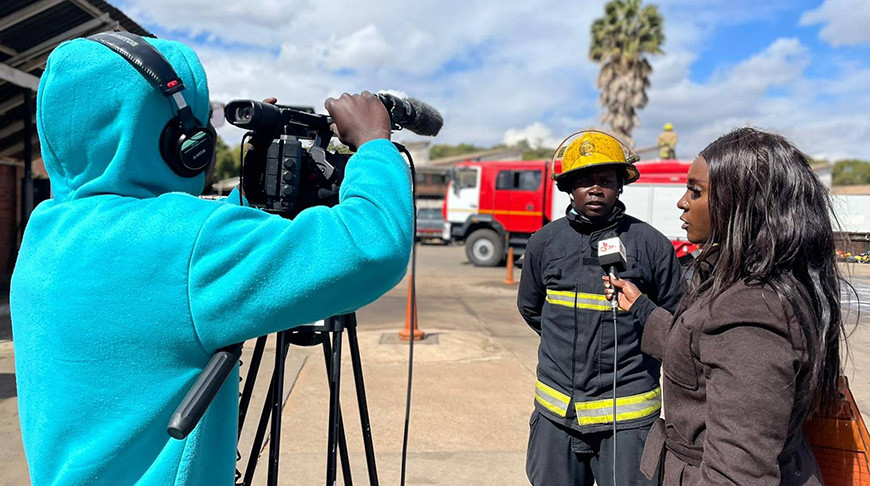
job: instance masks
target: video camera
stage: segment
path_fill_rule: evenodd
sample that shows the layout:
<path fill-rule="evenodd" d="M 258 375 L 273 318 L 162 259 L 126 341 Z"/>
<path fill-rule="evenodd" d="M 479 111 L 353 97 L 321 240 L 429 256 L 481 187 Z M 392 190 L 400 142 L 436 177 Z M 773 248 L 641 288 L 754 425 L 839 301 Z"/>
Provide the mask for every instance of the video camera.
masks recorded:
<path fill-rule="evenodd" d="M 236 100 L 226 104 L 225 115 L 227 121 L 237 127 L 249 130 L 250 147 L 242 158 L 241 185 L 248 202 L 255 207 L 293 217 L 306 208 L 319 205 L 332 206 L 338 203 L 338 194 L 349 155 L 329 151 L 329 143 L 333 134 L 330 128 L 332 120 L 329 116 L 298 108 L 271 104 L 250 100 Z M 408 129 L 416 134 L 434 136 L 440 131 L 444 121 L 435 109 L 413 98 L 403 98 L 382 92 L 377 95 L 388 111 L 394 130 Z M 302 144 L 306 140 L 311 140 L 310 144 Z"/>
<path fill-rule="evenodd" d="M 329 117 L 286 106 L 274 105 L 251 100 L 234 100 L 226 106 L 225 115 L 228 122 L 238 127 L 248 129 L 250 134 L 250 146 L 242 158 L 241 187 L 250 204 L 270 212 L 278 212 L 294 216 L 307 207 L 318 205 L 335 205 L 338 201 L 338 191 L 349 156 L 327 151 L 332 134 Z M 303 140 L 312 140 L 308 149 L 303 144 Z"/>

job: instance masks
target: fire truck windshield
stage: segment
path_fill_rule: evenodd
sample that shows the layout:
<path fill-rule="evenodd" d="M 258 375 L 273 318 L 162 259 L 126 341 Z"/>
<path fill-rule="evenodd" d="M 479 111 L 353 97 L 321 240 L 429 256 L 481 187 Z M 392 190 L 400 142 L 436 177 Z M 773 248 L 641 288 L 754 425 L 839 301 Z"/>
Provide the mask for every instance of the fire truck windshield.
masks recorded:
<path fill-rule="evenodd" d="M 478 169 L 474 168 L 458 168 L 453 171 L 453 186 L 454 190 L 457 190 L 476 187 L 477 183 L 477 177 Z"/>

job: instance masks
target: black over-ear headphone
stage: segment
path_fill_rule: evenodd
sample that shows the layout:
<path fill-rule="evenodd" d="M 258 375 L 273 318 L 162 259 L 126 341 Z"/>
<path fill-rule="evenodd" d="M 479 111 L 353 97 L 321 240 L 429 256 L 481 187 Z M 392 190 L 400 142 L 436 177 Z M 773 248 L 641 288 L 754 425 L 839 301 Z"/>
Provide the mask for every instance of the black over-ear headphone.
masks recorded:
<path fill-rule="evenodd" d="M 215 153 L 216 136 L 213 128 L 198 121 L 183 96 L 184 84 L 171 65 L 160 52 L 140 36 L 127 32 L 104 32 L 86 38 L 105 45 L 122 56 L 147 80 L 161 91 L 163 95 L 172 100 L 173 110 L 176 114 L 167 124 L 163 130 L 160 139 L 160 153 L 164 160 L 175 173 L 183 177 L 193 177 L 203 172 L 210 164 Z"/>

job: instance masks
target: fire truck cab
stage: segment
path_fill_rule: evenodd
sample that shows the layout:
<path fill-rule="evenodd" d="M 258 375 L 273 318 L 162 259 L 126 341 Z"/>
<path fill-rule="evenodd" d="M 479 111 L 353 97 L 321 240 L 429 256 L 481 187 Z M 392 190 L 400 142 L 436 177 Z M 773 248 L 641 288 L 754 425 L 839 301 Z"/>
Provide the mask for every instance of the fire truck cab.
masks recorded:
<path fill-rule="evenodd" d="M 521 255 L 529 237 L 546 223 L 564 216 L 570 202 L 568 194 L 558 191 L 552 179 L 548 161 L 468 161 L 459 163 L 454 167 L 445 197 L 442 210 L 445 222 L 442 236 L 445 240 L 464 241 L 468 260 L 479 266 L 495 266 L 503 261 L 508 245 Z M 656 227 L 674 243 L 679 257 L 695 249 L 685 238 L 679 219 L 681 212 L 675 205 L 684 191 L 690 161 L 664 160 L 637 162 L 641 175 L 639 180 L 625 187 L 620 199 L 625 203 L 628 213 Z"/>

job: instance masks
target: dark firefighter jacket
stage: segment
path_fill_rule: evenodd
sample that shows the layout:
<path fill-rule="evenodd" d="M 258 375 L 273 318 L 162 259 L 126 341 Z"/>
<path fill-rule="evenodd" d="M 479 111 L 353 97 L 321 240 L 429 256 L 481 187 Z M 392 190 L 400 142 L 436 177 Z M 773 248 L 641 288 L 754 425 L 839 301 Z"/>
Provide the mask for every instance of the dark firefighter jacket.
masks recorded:
<path fill-rule="evenodd" d="M 549 223 L 531 237 L 526 249 L 518 297 L 518 308 L 524 319 L 541 337 L 538 358 L 535 407 L 552 421 L 582 432 L 593 432 L 612 428 L 614 332 L 610 304 L 604 297 L 603 277 L 605 273 L 598 263 L 597 246 L 599 239 L 617 235 L 626 251 L 627 268 L 620 276 L 629 279 L 656 304 L 673 312 L 681 296 L 681 270 L 671 242 L 653 227 L 624 213 L 624 205 L 618 201 L 613 213 L 604 223 L 596 224 L 569 208 L 566 217 Z M 650 424 L 658 418 L 661 407 L 660 362 L 639 350 L 644 323 L 621 310 L 618 315 L 617 418 L 617 428 L 626 429 Z"/>

